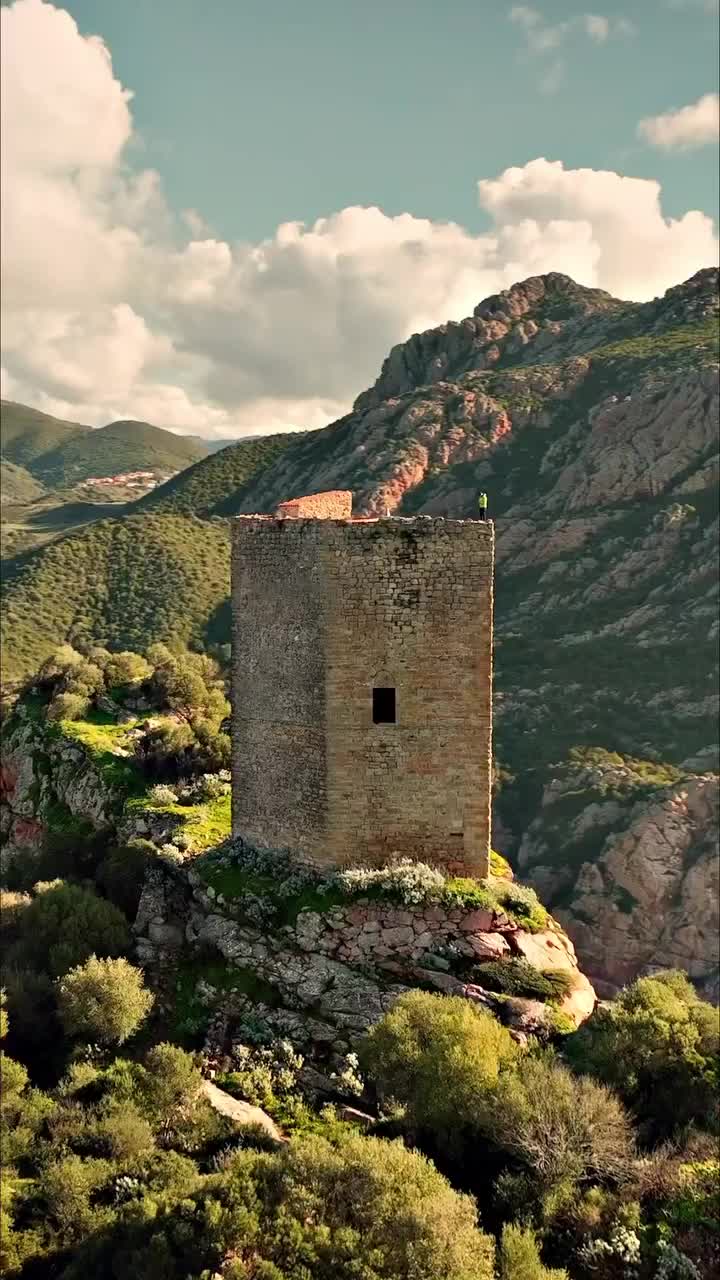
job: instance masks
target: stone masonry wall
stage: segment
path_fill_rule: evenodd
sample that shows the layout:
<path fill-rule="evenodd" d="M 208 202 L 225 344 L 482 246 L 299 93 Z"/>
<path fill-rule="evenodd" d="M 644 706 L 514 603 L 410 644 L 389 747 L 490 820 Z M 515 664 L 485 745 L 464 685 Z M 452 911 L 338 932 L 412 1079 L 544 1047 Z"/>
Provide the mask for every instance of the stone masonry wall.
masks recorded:
<path fill-rule="evenodd" d="M 281 518 L 350 519 L 352 514 L 352 492 L 347 490 L 334 490 L 282 502 L 276 509 L 275 516 Z"/>
<path fill-rule="evenodd" d="M 233 523 L 234 706 L 233 719 L 233 831 L 254 844 L 289 848 L 317 866 L 383 864 L 400 854 L 482 877 L 488 874 L 490 823 L 493 528 L 490 522 L 432 520 L 426 517 L 373 521 L 239 517 Z M 396 689 L 397 723 L 372 723 L 372 689 L 379 686 Z"/>

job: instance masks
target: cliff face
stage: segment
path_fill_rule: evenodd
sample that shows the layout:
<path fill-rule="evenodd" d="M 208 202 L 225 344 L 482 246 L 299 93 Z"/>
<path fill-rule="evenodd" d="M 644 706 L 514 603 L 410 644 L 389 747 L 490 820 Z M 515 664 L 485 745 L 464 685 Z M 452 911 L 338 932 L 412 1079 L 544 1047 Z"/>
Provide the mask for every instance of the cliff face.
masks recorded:
<path fill-rule="evenodd" d="M 607 760 L 587 766 L 566 766 L 544 789 L 539 812 L 524 834 L 517 855 L 520 873 L 533 884 L 571 935 L 588 972 L 602 994 L 610 994 L 639 974 L 670 967 L 684 968 L 708 998 L 717 1000 L 720 995 L 717 944 L 720 927 L 720 874 L 718 783 L 716 775 L 688 775 L 663 785 L 662 771 L 648 778 L 648 769 Z"/>

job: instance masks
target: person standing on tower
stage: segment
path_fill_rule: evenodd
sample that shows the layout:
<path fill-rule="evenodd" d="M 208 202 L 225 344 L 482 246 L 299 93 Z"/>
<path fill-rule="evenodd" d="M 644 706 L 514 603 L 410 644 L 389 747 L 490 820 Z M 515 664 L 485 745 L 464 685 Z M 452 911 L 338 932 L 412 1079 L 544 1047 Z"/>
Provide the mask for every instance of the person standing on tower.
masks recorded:
<path fill-rule="evenodd" d="M 479 519 L 485 521 L 487 517 L 488 498 L 486 492 L 480 492 L 478 499 L 478 503 Z"/>

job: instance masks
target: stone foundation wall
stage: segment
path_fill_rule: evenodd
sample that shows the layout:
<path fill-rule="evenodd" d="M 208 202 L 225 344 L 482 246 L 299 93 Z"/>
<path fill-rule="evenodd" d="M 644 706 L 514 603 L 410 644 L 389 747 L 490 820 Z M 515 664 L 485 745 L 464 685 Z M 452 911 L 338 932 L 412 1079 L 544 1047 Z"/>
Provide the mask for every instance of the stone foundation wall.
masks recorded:
<path fill-rule="evenodd" d="M 578 968 L 572 943 L 552 919 L 543 931 L 529 934 L 501 911 L 432 905 L 407 908 L 380 901 L 356 901 L 323 913 L 301 911 L 294 924 L 273 929 L 259 928 L 238 917 L 240 909 L 221 899 L 191 868 L 150 874 L 135 924 L 140 962 L 151 966 L 185 947 L 216 950 L 229 963 L 273 986 L 284 1013 L 301 1013 L 310 1040 L 352 1042 L 387 1011 L 401 992 L 418 985 L 461 996 L 485 1006 L 519 1032 L 550 1035 L 557 1012 L 577 1026 L 591 1013 L 595 1003 L 594 989 Z M 572 982 L 570 992 L 554 1007 L 535 999 L 501 996 L 483 988 L 478 973 L 470 982 L 450 972 L 453 967 L 512 958 L 529 960 L 537 969 L 565 971 Z"/>

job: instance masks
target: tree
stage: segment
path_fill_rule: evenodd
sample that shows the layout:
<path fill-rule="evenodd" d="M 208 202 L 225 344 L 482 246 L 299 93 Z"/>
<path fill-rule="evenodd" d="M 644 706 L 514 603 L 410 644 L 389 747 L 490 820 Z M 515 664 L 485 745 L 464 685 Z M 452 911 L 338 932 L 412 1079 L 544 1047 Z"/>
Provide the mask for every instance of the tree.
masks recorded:
<path fill-rule="evenodd" d="M 154 997 L 145 987 L 142 972 L 123 958 L 99 959 L 93 954 L 85 963 L 70 970 L 61 980 L 58 987 L 58 999 L 61 1019 L 67 1034 L 81 1035 L 90 1041 L 102 1044 L 121 1044 L 134 1033 L 152 1008 Z"/>
<path fill-rule="evenodd" d="M 192 1056 L 177 1046 L 167 1043 L 162 1043 L 153 1047 L 147 1055 L 139 1078 L 140 1090 L 146 1108 L 156 1122 L 161 1139 L 167 1141 L 175 1130 L 190 1120 L 199 1100 L 202 1081 L 200 1072 L 194 1063 Z"/>
<path fill-rule="evenodd" d="M 508 1031 L 489 1014 L 461 998 L 413 991 L 402 996 L 368 1034 L 361 1055 L 364 1067 L 384 1094 L 406 1103 L 411 1121 L 446 1141 L 451 1140 L 465 1126 L 474 1126 L 483 1099 L 503 1068 L 507 1068 L 517 1058 L 519 1050 Z"/>
<path fill-rule="evenodd" d="M 568 1273 L 563 1269 L 549 1269 L 542 1263 L 535 1233 L 530 1229 L 507 1223 L 503 1228 L 499 1256 L 499 1280 L 568 1280 Z"/>
<path fill-rule="evenodd" d="M 150 663 L 141 655 L 131 651 L 124 651 L 116 653 L 112 653 L 104 664 L 106 684 L 108 688 L 133 684 L 139 684 L 150 678 L 153 669 Z"/>
<path fill-rule="evenodd" d="M 18 923 L 18 939 L 10 950 L 8 961 L 59 978 L 72 967 L 82 963 L 92 954 L 102 957 L 120 955 L 129 948 L 130 938 L 127 922 L 118 909 L 89 890 L 75 885 L 61 884 L 37 897 L 24 909 Z"/>
<path fill-rule="evenodd" d="M 691 1122 L 718 1131 L 718 1054 L 720 1050 L 720 1028 L 717 1009 L 699 998 L 685 974 L 673 970 L 648 978 L 641 978 L 626 988 L 610 1005 L 601 1005 L 566 1045 L 567 1056 L 574 1066 L 613 1086 L 636 1114 L 650 1141 L 670 1136 Z"/>
<path fill-rule="evenodd" d="M 8 1018 L 6 1010 L 7 998 L 4 989 L 0 989 L 0 1039 L 4 1039 L 8 1032 Z"/>

